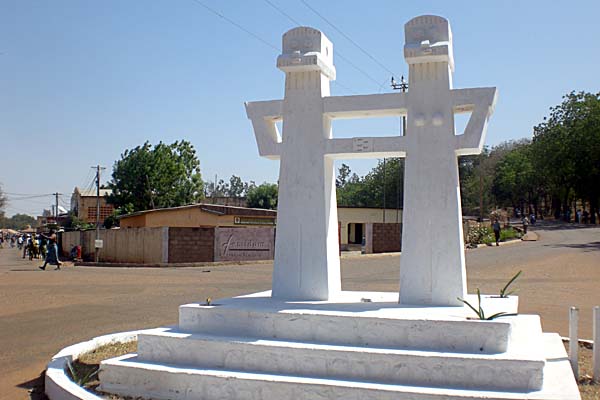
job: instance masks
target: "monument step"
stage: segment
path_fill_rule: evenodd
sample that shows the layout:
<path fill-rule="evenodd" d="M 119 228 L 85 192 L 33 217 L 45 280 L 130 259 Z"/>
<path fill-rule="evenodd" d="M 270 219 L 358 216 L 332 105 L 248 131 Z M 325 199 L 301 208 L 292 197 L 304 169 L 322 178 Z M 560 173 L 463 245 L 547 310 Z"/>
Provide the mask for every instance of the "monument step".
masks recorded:
<path fill-rule="evenodd" d="M 383 384 L 359 381 L 299 377 L 260 373 L 195 368 L 144 362 L 140 362 L 135 355 L 126 355 L 102 362 L 100 369 L 100 390 L 124 396 L 171 400 L 244 400 L 248 399 L 309 400 L 319 399 L 324 400 L 348 398 L 367 400 L 434 400 L 451 399 L 472 400 L 476 399 L 497 400 L 580 400 L 580 394 L 572 374 L 565 350 L 559 336 L 555 334 L 544 334 L 542 341 L 547 361 L 543 370 L 544 382 L 541 390 L 523 392 L 483 390 L 469 390 L 462 388 L 436 388 L 416 386 Z"/>
<path fill-rule="evenodd" d="M 526 352 L 509 352 L 491 355 L 408 350 L 334 345 L 314 343 L 194 334 L 162 329 L 152 333 L 146 333 L 138 335 L 138 359 L 143 362 L 187 365 L 202 368 L 257 372 L 262 373 L 347 380 L 357 380 L 393 384 L 405 384 L 438 387 L 459 387 L 475 389 L 503 390 L 507 389 L 532 390 L 541 388 L 545 361 L 541 353 L 530 350 Z"/>
<path fill-rule="evenodd" d="M 182 305 L 179 309 L 179 330 L 189 332 L 262 338 L 356 346 L 478 353 L 500 353 L 506 351 L 510 336 L 511 322 L 502 318 L 491 321 L 469 320 L 475 314 L 466 307 L 431 307 L 398 305 L 398 293 L 376 292 L 341 292 L 335 300 L 318 302 L 294 302 L 272 299 L 269 291 L 217 301 L 210 305 L 192 304 Z M 488 316 L 500 311 L 516 312 L 518 300 L 515 296 L 507 299 L 484 297 L 481 302 Z M 476 304 L 477 300 L 469 295 L 469 300 Z"/>

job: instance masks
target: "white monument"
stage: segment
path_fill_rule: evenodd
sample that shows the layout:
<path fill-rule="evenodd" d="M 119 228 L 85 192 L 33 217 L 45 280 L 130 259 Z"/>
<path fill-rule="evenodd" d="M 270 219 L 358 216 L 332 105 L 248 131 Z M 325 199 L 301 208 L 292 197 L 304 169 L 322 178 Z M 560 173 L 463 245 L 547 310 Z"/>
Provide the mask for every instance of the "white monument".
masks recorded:
<path fill-rule="evenodd" d="M 454 70 L 452 35 L 448 21 L 438 16 L 421 16 L 406 23 L 404 54 L 409 67 L 409 87 L 405 169 L 402 251 L 400 275 L 400 304 L 460 305 L 457 298 L 466 296 L 466 277 L 460 191 L 457 160 L 459 155 L 480 154 L 485 138 L 487 120 L 493 111 L 496 98 L 496 88 L 487 88 L 452 90 L 452 74 Z M 455 136 L 454 115 L 458 112 L 473 112 L 464 133 Z"/>
<path fill-rule="evenodd" d="M 311 28 L 301 27 L 287 32 L 283 38 L 283 53 L 278 59 L 278 67 L 286 73 L 285 96 L 283 101 L 254 102 L 246 104 L 248 116 L 252 120 L 260 155 L 280 160 L 279 196 L 275 263 L 273 277 L 273 296 L 286 299 L 323 300 L 334 299 L 340 288 L 334 158 L 406 157 L 406 167 L 400 300 L 404 304 L 461 305 L 457 298 L 466 296 L 466 278 L 457 156 L 480 153 L 484 142 L 486 124 L 495 103 L 496 88 L 452 90 L 452 74 L 454 67 L 450 26 L 443 17 L 423 16 L 411 20 L 406 26 L 405 57 L 409 65 L 409 94 L 402 93 L 364 96 L 347 96 L 329 97 L 329 80 L 335 78 L 332 44 L 322 33 Z M 332 139 L 331 120 L 337 118 L 361 118 L 407 114 L 410 134 L 406 137 L 395 137 Z M 473 112 L 464 134 L 454 135 L 454 114 L 458 112 Z M 276 122 L 283 119 L 283 138 L 277 131 Z"/>
<path fill-rule="evenodd" d="M 580 399 L 560 336 L 542 332 L 539 316 L 519 315 L 490 321 L 471 320 L 472 310 L 456 304 L 459 295 L 476 304 L 477 298 L 465 294 L 465 275 L 456 156 L 480 152 L 487 121 L 495 101 L 495 89 L 451 90 L 453 62 L 450 27 L 444 18 L 424 15 L 407 22 L 405 55 L 410 67 L 410 93 L 329 97 L 329 81 L 335 77 L 332 45 L 320 31 L 302 26 L 284 34 L 282 55 L 278 59 L 278 67 L 286 73 L 285 100 L 247 103 L 247 113 L 252 121 L 261 155 L 281 160 L 279 202 L 273 291 L 219 300 L 210 304 L 194 303 L 180 306 L 178 326 L 154 329 L 138 334 L 138 352 L 101 362 L 100 390 L 134 397 L 187 400 L 336 399 L 421 400 L 452 399 Z M 341 291 L 333 162 L 334 158 L 406 157 L 405 202 L 400 300 L 397 293 Z M 408 136 L 332 139 L 331 119 L 362 117 L 408 115 Z M 516 313 L 519 299 L 484 296 L 481 304 L 488 316 L 500 311 Z M 453 114 L 468 111 L 473 112 L 464 134 L 454 135 Z M 277 132 L 276 121 L 283 120 L 283 137 Z"/>

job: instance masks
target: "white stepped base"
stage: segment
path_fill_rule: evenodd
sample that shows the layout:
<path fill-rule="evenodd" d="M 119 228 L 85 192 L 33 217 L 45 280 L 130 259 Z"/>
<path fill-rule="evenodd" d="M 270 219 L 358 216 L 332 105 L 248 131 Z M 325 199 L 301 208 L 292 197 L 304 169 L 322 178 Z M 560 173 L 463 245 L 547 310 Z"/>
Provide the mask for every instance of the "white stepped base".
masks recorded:
<path fill-rule="evenodd" d="M 287 302 L 271 299 L 269 291 L 252 295 L 218 301 L 211 305 L 189 304 L 180 307 L 179 327 L 158 329 L 139 335 L 138 354 L 105 361 L 101 365 L 100 379 L 102 390 L 123 395 L 156 399 L 219 400 L 379 399 L 578 399 L 579 395 L 562 343 L 557 335 L 542 334 L 539 316 L 524 315 L 502 318 L 492 321 L 468 320 L 474 314 L 466 307 L 410 307 L 397 305 L 397 293 L 342 292 L 337 299 L 325 302 Z M 487 315 L 501 311 L 516 313 L 518 300 L 484 297 L 482 303 Z M 476 304 L 474 295 L 468 299 Z"/>
<path fill-rule="evenodd" d="M 195 366 L 201 368 L 268 373 L 296 376 L 316 376 L 329 379 L 358 380 L 385 383 L 400 383 L 423 386 L 459 387 L 485 389 L 533 390 L 542 387 L 542 372 L 545 361 L 540 352 L 530 351 L 526 352 L 514 351 L 491 355 L 374 348 L 259 339 L 252 339 L 166 331 L 162 329 L 138 335 L 138 360 L 145 362 Z"/>
<path fill-rule="evenodd" d="M 548 360 L 544 368 L 544 386 L 539 391 L 519 392 L 468 390 L 453 388 L 439 388 L 371 383 L 367 382 L 286 376 L 223 370 L 188 368 L 139 362 L 134 355 L 127 355 L 103 362 L 100 375 L 101 385 L 100 390 L 125 396 L 149 398 L 160 400 L 255 400 L 269 399 L 320 400 L 338 399 L 359 400 L 400 400 L 481 399 L 517 399 L 576 400 L 580 398 L 560 337 L 554 334 L 545 334 L 543 338 Z"/>
<path fill-rule="evenodd" d="M 498 353 L 506 351 L 510 335 L 511 322 L 503 318 L 492 321 L 466 320 L 475 314 L 466 307 L 433 307 L 399 306 L 397 293 L 377 292 L 341 292 L 338 299 L 325 302 L 288 302 L 272 299 L 268 291 L 250 295 L 221 300 L 210 306 L 195 303 L 179 306 L 179 330 L 186 332 L 202 332 L 227 336 L 233 335 L 254 338 L 275 338 L 296 341 L 357 346 L 480 353 Z M 514 297 L 504 299 L 485 297 L 481 301 L 488 316 L 500 311 L 517 313 L 518 298 Z M 477 304 L 476 296 L 471 295 L 468 300 L 473 304 Z M 362 302 L 367 298 L 372 302 Z"/>

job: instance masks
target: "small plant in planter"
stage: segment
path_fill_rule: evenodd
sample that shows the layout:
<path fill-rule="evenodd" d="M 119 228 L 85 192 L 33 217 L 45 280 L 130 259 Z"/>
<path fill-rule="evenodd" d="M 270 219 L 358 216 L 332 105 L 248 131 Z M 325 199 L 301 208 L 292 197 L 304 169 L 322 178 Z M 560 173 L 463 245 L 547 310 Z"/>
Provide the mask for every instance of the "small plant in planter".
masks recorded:
<path fill-rule="evenodd" d="M 93 380 L 93 378 L 99 373 L 99 369 L 95 367 L 91 367 L 75 366 L 71 361 L 67 361 L 67 365 L 71 379 L 79 386 L 84 387 Z"/>
<path fill-rule="evenodd" d="M 478 303 L 478 307 L 476 308 L 472 305 L 466 300 L 459 297 L 457 299 L 465 304 L 475 312 L 478 318 L 472 318 L 470 319 L 489 320 L 493 320 L 500 317 L 513 316 L 517 315 L 516 313 L 512 313 L 502 312 L 496 313 L 490 316 L 486 316 L 484 311 L 481 305 L 481 297 L 480 290 L 478 287 L 477 291 Z"/>
<path fill-rule="evenodd" d="M 521 269 L 520 271 L 511 278 L 508 282 L 500 291 L 500 297 L 502 298 L 506 298 L 515 293 L 517 291 L 508 291 L 509 286 L 521 275 L 522 271 Z"/>

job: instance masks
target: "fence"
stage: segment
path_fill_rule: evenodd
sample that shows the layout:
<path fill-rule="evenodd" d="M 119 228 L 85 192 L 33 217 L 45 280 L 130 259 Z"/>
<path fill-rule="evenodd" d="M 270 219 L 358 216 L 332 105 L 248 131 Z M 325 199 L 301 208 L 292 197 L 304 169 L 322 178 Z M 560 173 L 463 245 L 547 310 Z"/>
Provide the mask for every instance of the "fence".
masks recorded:
<path fill-rule="evenodd" d="M 200 227 L 196 228 L 186 227 L 157 227 L 153 228 L 129 228 L 105 230 L 100 230 L 100 238 L 103 242 L 103 247 L 99 251 L 99 262 L 146 264 L 183 263 L 222 261 L 266 260 L 274 258 L 275 229 L 271 227 Z M 67 256 L 75 246 L 81 246 L 83 260 L 94 260 L 96 231 L 61 232 L 59 241 L 62 254 Z"/>
<path fill-rule="evenodd" d="M 579 370 L 578 366 L 579 360 L 579 342 L 578 333 L 579 311 L 577 307 L 571 307 L 569 311 L 569 358 L 576 381 L 579 377 Z M 592 355 L 593 371 L 592 378 L 595 383 L 600 383 L 600 346 L 596 345 L 600 342 L 600 306 L 595 306 L 593 309 L 593 334 L 592 343 L 593 357 Z M 581 341 L 585 343 L 590 341 Z"/>

